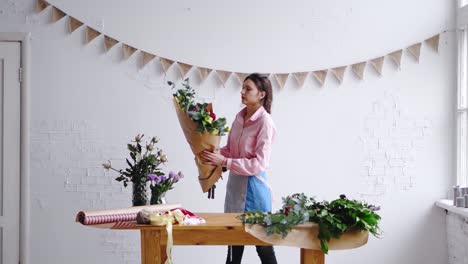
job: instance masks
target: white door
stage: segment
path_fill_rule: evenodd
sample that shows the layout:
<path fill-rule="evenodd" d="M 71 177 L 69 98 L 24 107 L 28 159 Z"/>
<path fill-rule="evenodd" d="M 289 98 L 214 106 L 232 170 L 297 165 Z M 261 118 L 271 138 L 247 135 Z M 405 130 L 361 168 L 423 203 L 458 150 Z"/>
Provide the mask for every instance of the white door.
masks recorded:
<path fill-rule="evenodd" d="M 19 252 L 20 188 L 20 80 L 19 76 L 20 64 L 20 42 L 0 42 L 0 264 L 14 264 L 19 262 Z"/>

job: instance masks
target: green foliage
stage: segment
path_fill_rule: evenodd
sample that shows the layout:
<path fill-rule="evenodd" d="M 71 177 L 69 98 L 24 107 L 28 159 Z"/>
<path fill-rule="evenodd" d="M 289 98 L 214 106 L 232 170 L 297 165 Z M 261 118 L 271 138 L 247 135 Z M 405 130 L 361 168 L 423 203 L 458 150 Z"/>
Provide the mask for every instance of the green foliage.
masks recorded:
<path fill-rule="evenodd" d="M 230 128 L 226 124 L 226 118 L 217 118 L 214 112 L 209 108 L 207 103 L 196 103 L 194 100 L 196 94 L 194 90 L 189 84 L 189 80 L 187 77 L 182 83 L 183 88 L 177 90 L 173 95 L 177 100 L 181 109 L 185 111 L 192 120 L 197 126 L 197 132 L 202 134 L 207 132 L 212 134 L 221 136 L 225 135 L 225 133 L 230 131 Z M 176 85 L 172 82 L 168 82 L 172 89 L 176 89 Z"/>
<path fill-rule="evenodd" d="M 328 253 L 328 243 L 331 238 L 339 239 L 343 233 L 351 229 L 366 230 L 375 236 L 379 236 L 379 229 L 378 224 L 381 218 L 375 212 L 378 208 L 356 200 L 347 199 L 345 195 L 340 195 L 339 199 L 334 200 L 330 203 L 325 201 L 319 202 L 301 193 L 302 194 L 295 194 L 283 198 L 283 206 L 278 212 L 265 214 L 259 211 L 251 212 L 247 212 L 238 216 L 243 223 L 252 224 L 259 224 L 263 226 L 268 235 L 275 234 L 281 234 L 284 238 L 295 225 L 311 222 L 318 224 L 319 231 L 318 235 L 321 245 L 321 249 L 324 253 Z"/>

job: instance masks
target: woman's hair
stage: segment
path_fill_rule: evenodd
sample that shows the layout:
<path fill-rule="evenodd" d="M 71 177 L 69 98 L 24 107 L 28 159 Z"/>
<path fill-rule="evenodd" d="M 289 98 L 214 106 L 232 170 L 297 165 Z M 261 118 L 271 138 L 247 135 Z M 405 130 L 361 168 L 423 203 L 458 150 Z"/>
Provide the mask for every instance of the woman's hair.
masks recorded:
<path fill-rule="evenodd" d="M 244 82 L 248 80 L 251 80 L 259 90 L 265 92 L 265 96 L 262 100 L 262 102 L 263 106 L 268 113 L 271 114 L 271 108 L 273 99 L 273 95 L 272 86 L 270 81 L 267 75 L 263 75 L 258 73 L 252 73 L 245 78 Z"/>

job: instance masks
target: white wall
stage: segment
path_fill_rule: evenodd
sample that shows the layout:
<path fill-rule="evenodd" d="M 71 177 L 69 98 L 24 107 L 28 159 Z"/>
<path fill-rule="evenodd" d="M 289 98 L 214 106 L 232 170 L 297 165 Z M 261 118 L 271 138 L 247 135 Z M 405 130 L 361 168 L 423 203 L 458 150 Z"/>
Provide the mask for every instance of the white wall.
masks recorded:
<path fill-rule="evenodd" d="M 435 200 L 443 197 L 455 180 L 453 135 L 456 82 L 455 33 L 442 33 L 439 55 L 423 44 L 421 61 L 418 65 L 405 51 L 400 71 L 387 59 L 382 78 L 367 66 L 364 82 L 357 80 L 348 69 L 341 87 L 330 75 L 323 89 L 310 77 L 303 89 L 297 89 L 292 78 L 284 89 L 275 88 L 273 117 L 279 131 L 269 173 L 279 207 L 280 197 L 297 192 L 304 192 L 322 199 L 334 199 L 341 193 L 382 205 L 382 239 L 371 238 L 366 246 L 355 250 L 332 252 L 327 256 L 327 263 L 420 263 L 435 264 L 446 263 L 448 259 L 443 211 L 432 207 Z M 2 0 L 0 4 L 0 31 L 32 31 L 31 130 L 31 197 L 32 209 L 31 258 L 34 263 L 138 263 L 139 240 L 136 232 L 98 230 L 74 224 L 74 215 L 81 209 L 128 206 L 131 200 L 129 189 L 124 189 L 113 180 L 115 174 L 103 172 L 99 164 L 111 158 L 117 165 L 126 154 L 125 145 L 135 134 L 157 135 L 170 160 L 167 169 L 183 170 L 187 176 L 168 196 L 169 202 L 181 202 L 187 209 L 197 212 L 222 212 L 226 180 L 220 182 L 216 200 L 208 200 L 199 190 L 192 155 L 184 139 L 170 103 L 171 92 L 164 82 L 177 76 L 174 69 L 164 78 L 160 67 L 154 65 L 139 71 L 135 55 L 129 62 L 122 62 L 120 48 L 104 54 L 102 36 L 88 45 L 84 46 L 84 27 L 71 35 L 66 33 L 66 18 L 55 24 L 49 24 L 50 9 L 38 15 L 32 12 L 35 3 L 29 0 Z M 441 0 L 345 1 L 229 1 L 137 1 L 50 0 L 69 14 L 121 41 L 165 57 L 207 67 L 232 71 L 287 72 L 316 70 L 345 65 L 376 57 L 425 39 L 454 25 L 454 2 Z M 192 71 L 193 84 L 202 96 L 214 102 L 217 113 L 231 120 L 239 109 L 239 83 L 232 77 L 224 89 L 213 76 L 202 85 Z M 174 250 L 175 263 L 184 263 L 197 258 L 197 263 L 222 263 L 225 256 L 225 247 L 179 247 Z M 279 263 L 298 263 L 298 249 L 277 247 Z M 258 262 L 254 248 L 246 251 L 246 263 Z"/>

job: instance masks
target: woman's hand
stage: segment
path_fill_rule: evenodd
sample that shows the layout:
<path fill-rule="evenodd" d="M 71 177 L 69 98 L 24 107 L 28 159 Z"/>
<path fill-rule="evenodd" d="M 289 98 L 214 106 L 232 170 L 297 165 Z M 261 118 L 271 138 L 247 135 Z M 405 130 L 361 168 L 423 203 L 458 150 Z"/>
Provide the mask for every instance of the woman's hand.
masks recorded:
<path fill-rule="evenodd" d="M 205 150 L 206 151 L 201 152 L 200 154 L 202 158 L 206 160 L 204 163 L 207 164 L 221 166 L 225 165 L 226 158 L 222 155 L 217 153 L 213 153 Z"/>

